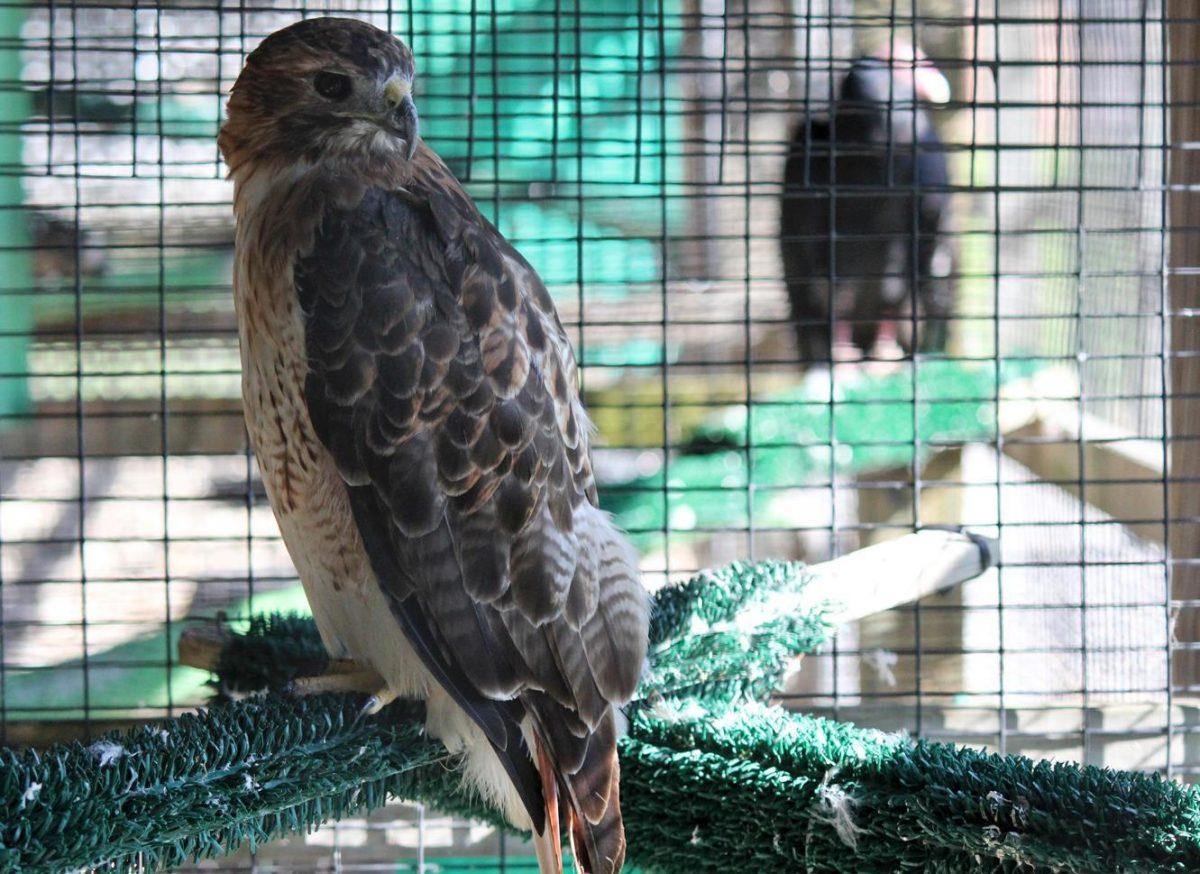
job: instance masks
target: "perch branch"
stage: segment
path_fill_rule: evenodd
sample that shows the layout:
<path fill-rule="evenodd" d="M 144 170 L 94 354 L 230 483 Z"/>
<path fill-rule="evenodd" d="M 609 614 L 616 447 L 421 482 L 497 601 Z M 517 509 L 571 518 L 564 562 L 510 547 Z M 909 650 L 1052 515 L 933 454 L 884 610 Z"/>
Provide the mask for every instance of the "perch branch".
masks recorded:
<path fill-rule="evenodd" d="M 813 604 L 824 602 L 828 604 L 827 620 L 837 626 L 940 592 L 978 576 L 994 564 L 998 548 L 995 541 L 973 533 L 936 529 L 924 529 L 916 533 L 859 550 L 842 557 L 809 567 L 813 578 L 805 591 L 805 600 Z"/>
<path fill-rule="evenodd" d="M 755 689 L 774 688 L 791 654 L 820 645 L 830 629 L 822 607 L 792 612 L 793 599 L 825 576 L 788 563 L 735 564 L 665 588 L 656 594 L 651 670 L 630 710 L 629 734 L 621 740 L 622 791 L 631 863 L 667 874 L 705 874 L 735 870 L 838 872 L 913 870 L 1106 872 L 1200 870 L 1200 792 L 1155 777 L 993 755 L 796 715 L 746 699 Z M 447 811 L 496 822 L 495 814 L 468 795 L 440 745 L 423 737 L 421 705 L 401 701 L 377 716 L 355 719 L 362 704 L 352 696 L 325 695 L 299 699 L 267 694 L 106 738 L 87 747 L 75 743 L 39 752 L 0 752 L 0 871 L 103 867 L 160 869 L 219 855 L 380 805 L 389 797 L 417 799 Z M 319 668 L 319 639 L 309 618 L 272 617 L 255 619 L 245 635 L 230 635 L 218 656 L 220 689 L 275 688 L 297 675 L 296 661 Z"/>

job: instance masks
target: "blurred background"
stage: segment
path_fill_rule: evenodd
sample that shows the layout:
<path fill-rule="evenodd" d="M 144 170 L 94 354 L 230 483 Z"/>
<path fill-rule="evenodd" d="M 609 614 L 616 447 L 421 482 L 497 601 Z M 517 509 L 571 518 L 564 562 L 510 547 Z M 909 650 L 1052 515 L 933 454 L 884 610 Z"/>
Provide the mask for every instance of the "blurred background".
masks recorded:
<path fill-rule="evenodd" d="M 8 745 L 41 745 L 192 709 L 213 693 L 203 673 L 175 665 L 175 642 L 189 624 L 305 605 L 245 442 L 231 289 L 232 195 L 215 142 L 225 97 L 247 53 L 266 34 L 307 14 L 360 16 L 404 38 L 416 53 L 423 134 L 548 284 L 581 359 L 604 504 L 634 537 L 650 587 L 735 558 L 825 559 L 927 525 L 964 525 L 1000 540 L 1000 567 L 963 587 L 844 627 L 830 651 L 808 659 L 780 699 L 802 711 L 1001 751 L 1151 771 L 1190 781 L 1200 769 L 1200 568 L 1196 391 L 1195 213 L 1182 186 L 1195 180 L 1197 26 L 1179 0 L 421 0 L 404 3 L 49 2 L 0 7 L 0 705 L 0 732 Z M 524 848 L 484 827 L 399 805 L 218 864 L 248 870 L 537 870 Z"/>

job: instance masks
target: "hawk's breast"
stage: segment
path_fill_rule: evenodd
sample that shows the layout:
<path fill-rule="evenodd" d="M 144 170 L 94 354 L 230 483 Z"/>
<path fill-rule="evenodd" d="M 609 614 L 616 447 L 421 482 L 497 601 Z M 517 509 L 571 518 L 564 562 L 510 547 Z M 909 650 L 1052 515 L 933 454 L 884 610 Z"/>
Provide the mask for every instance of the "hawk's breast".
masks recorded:
<path fill-rule="evenodd" d="M 262 245 L 263 223 L 260 217 L 272 208 L 268 197 L 256 208 L 247 209 L 240 217 L 238 255 L 235 267 L 235 299 L 238 315 L 245 419 L 249 438 L 284 543 L 296 567 L 326 645 L 334 655 L 349 655 L 372 665 L 373 641 L 359 640 L 361 636 L 396 638 L 401 635 L 385 605 L 368 602 L 382 600 L 348 504 L 345 486 L 328 451 L 316 437 L 305 402 L 304 387 L 307 370 L 301 314 L 290 279 L 291 269 L 267 271 L 261 265 L 276 262 L 283 256 Z M 366 614 L 373 614 L 382 629 L 363 626 Z"/>

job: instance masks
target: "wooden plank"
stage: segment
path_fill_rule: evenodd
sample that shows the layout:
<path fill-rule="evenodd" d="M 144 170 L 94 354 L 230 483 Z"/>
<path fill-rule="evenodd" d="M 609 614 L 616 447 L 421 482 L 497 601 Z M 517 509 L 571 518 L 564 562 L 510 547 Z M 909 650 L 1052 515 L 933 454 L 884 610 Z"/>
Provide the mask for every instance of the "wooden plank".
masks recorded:
<path fill-rule="evenodd" d="M 43 749 L 54 744 L 67 743 L 74 741 L 87 742 L 111 731 L 130 729 L 140 725 L 153 724 L 156 720 L 148 713 L 146 719 L 125 718 L 115 719 L 96 718 L 88 720 L 33 720 L 7 719 L 4 725 L 3 744 L 9 748 L 28 748 Z"/>
<path fill-rule="evenodd" d="M 1200 356 L 1200 320 L 1200 188 L 1200 109 L 1200 66 L 1195 65 L 1200 38 L 1200 21 L 1196 20 L 1193 0 L 1168 0 L 1166 6 L 1170 63 L 1170 186 L 1168 198 L 1170 228 L 1169 297 L 1171 362 L 1170 373 L 1170 466 L 1168 547 L 1172 562 L 1171 595 L 1180 604 L 1175 630 L 1176 640 L 1189 644 L 1200 642 L 1200 547 L 1200 489 L 1196 483 L 1200 473 Z M 1174 683 L 1189 688 L 1200 682 L 1200 651 L 1191 649 L 1174 652 Z"/>
<path fill-rule="evenodd" d="M 1077 415 L 1066 413 L 1059 404 L 1043 404 L 1028 422 L 1006 433 L 1000 447 L 1004 454 L 1030 469 L 1039 479 L 1049 482 L 1075 496 L 1083 496 L 1086 502 L 1126 525 L 1138 537 L 1149 542 L 1162 544 L 1164 540 L 1163 509 L 1163 472 L 1161 458 L 1147 449 L 1158 440 L 1147 440 L 1117 433 L 1109 426 L 1091 417 L 1084 420 L 1082 440 Z"/>
<path fill-rule="evenodd" d="M 866 696 L 919 688 L 924 692 L 956 692 L 968 687 L 963 655 L 948 651 L 963 649 L 963 602 L 961 588 L 955 587 L 917 599 L 914 610 L 877 612 L 858 621 L 852 635 L 863 654 L 859 671 L 859 692 Z M 899 529 L 915 525 L 911 469 L 904 467 L 858 477 L 858 517 L 860 524 L 884 526 L 862 532 L 863 542 L 874 545 L 896 537 Z M 954 525 L 963 518 L 962 505 L 964 491 L 962 487 L 962 447 L 936 451 L 921 468 L 918 491 L 920 523 L 928 525 Z M 923 607 L 953 608 L 920 612 Z"/>
<path fill-rule="evenodd" d="M 928 739 L 983 747 L 997 752 L 1000 747 L 1000 725 L 1005 725 L 1006 749 L 1010 753 L 1130 770 L 1165 770 L 1169 742 L 1172 762 L 1194 762 L 1196 746 L 1200 745 L 1200 700 L 1176 698 L 1169 707 L 1164 703 L 1103 703 L 1084 708 L 1047 701 L 1040 705 L 998 708 L 927 699 L 922 706 L 922 734 Z M 842 704 L 835 708 L 803 698 L 783 700 L 789 709 L 893 732 L 911 732 L 914 726 L 912 702 L 892 700 Z M 1168 741 L 1166 726 L 1175 727 Z"/>
<path fill-rule="evenodd" d="M 133 449 L 156 454 L 163 452 L 163 410 L 158 400 L 96 401 L 85 406 L 82 421 L 73 403 L 47 403 L 39 406 L 34 416 L 18 420 L 12 427 L 0 430 L 0 456 L 9 459 L 35 459 L 55 456 L 76 457 L 81 453 L 80 436 L 88 456 L 124 457 Z M 166 448 L 173 454 L 205 454 L 224 455 L 244 452 L 246 443 L 241 399 L 198 399 L 168 399 L 166 414 Z"/>
<path fill-rule="evenodd" d="M 1058 735 L 1082 731 L 1083 727 L 1100 732 L 1139 734 L 1161 732 L 1168 721 L 1174 726 L 1194 731 L 1200 730 L 1200 697 L 1176 697 L 1169 706 L 1163 700 L 1157 703 L 1109 702 L 1081 708 L 1073 704 L 1064 705 L 1048 698 L 1044 703 L 1002 708 L 933 701 L 927 703 L 932 728 L 950 735 L 979 735 L 997 732 L 1002 714 L 1008 731 L 1020 734 Z M 909 710 L 892 702 L 879 700 L 838 706 L 839 719 L 886 730 L 899 730 Z M 831 708 L 804 701 L 784 701 L 785 706 L 826 717 L 832 712 Z"/>

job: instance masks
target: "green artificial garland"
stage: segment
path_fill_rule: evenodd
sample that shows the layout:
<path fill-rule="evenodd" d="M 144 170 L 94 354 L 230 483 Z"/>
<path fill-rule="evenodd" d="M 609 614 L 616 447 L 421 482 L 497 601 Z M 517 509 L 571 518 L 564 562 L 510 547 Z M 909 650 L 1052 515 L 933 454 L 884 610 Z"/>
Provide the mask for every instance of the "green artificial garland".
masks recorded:
<path fill-rule="evenodd" d="M 992 755 L 787 713 L 754 700 L 777 685 L 796 653 L 816 649 L 831 633 L 822 604 L 798 609 L 808 577 L 799 564 L 734 564 L 658 592 L 652 629 L 652 667 L 630 709 L 629 733 L 621 742 L 622 792 L 631 863 L 645 870 L 668 872 L 778 872 L 1011 871 L 1110 872 L 1200 870 L 1200 793 L 1156 777 Z M 110 736 L 95 743 L 0 754 L 0 871 L 51 871 L 103 865 L 160 869 L 254 845 L 402 797 L 501 825 L 493 812 L 465 794 L 442 746 L 423 737 L 421 705 L 402 701 L 375 717 L 356 719 L 361 702 L 349 694 L 300 698 L 271 694 L 216 704 L 209 711 Z M 222 651 L 216 683 L 226 693 L 283 688 L 299 674 L 321 670 L 325 660 L 312 621 L 298 616 L 255 619 L 245 634 L 231 636 Z"/>

